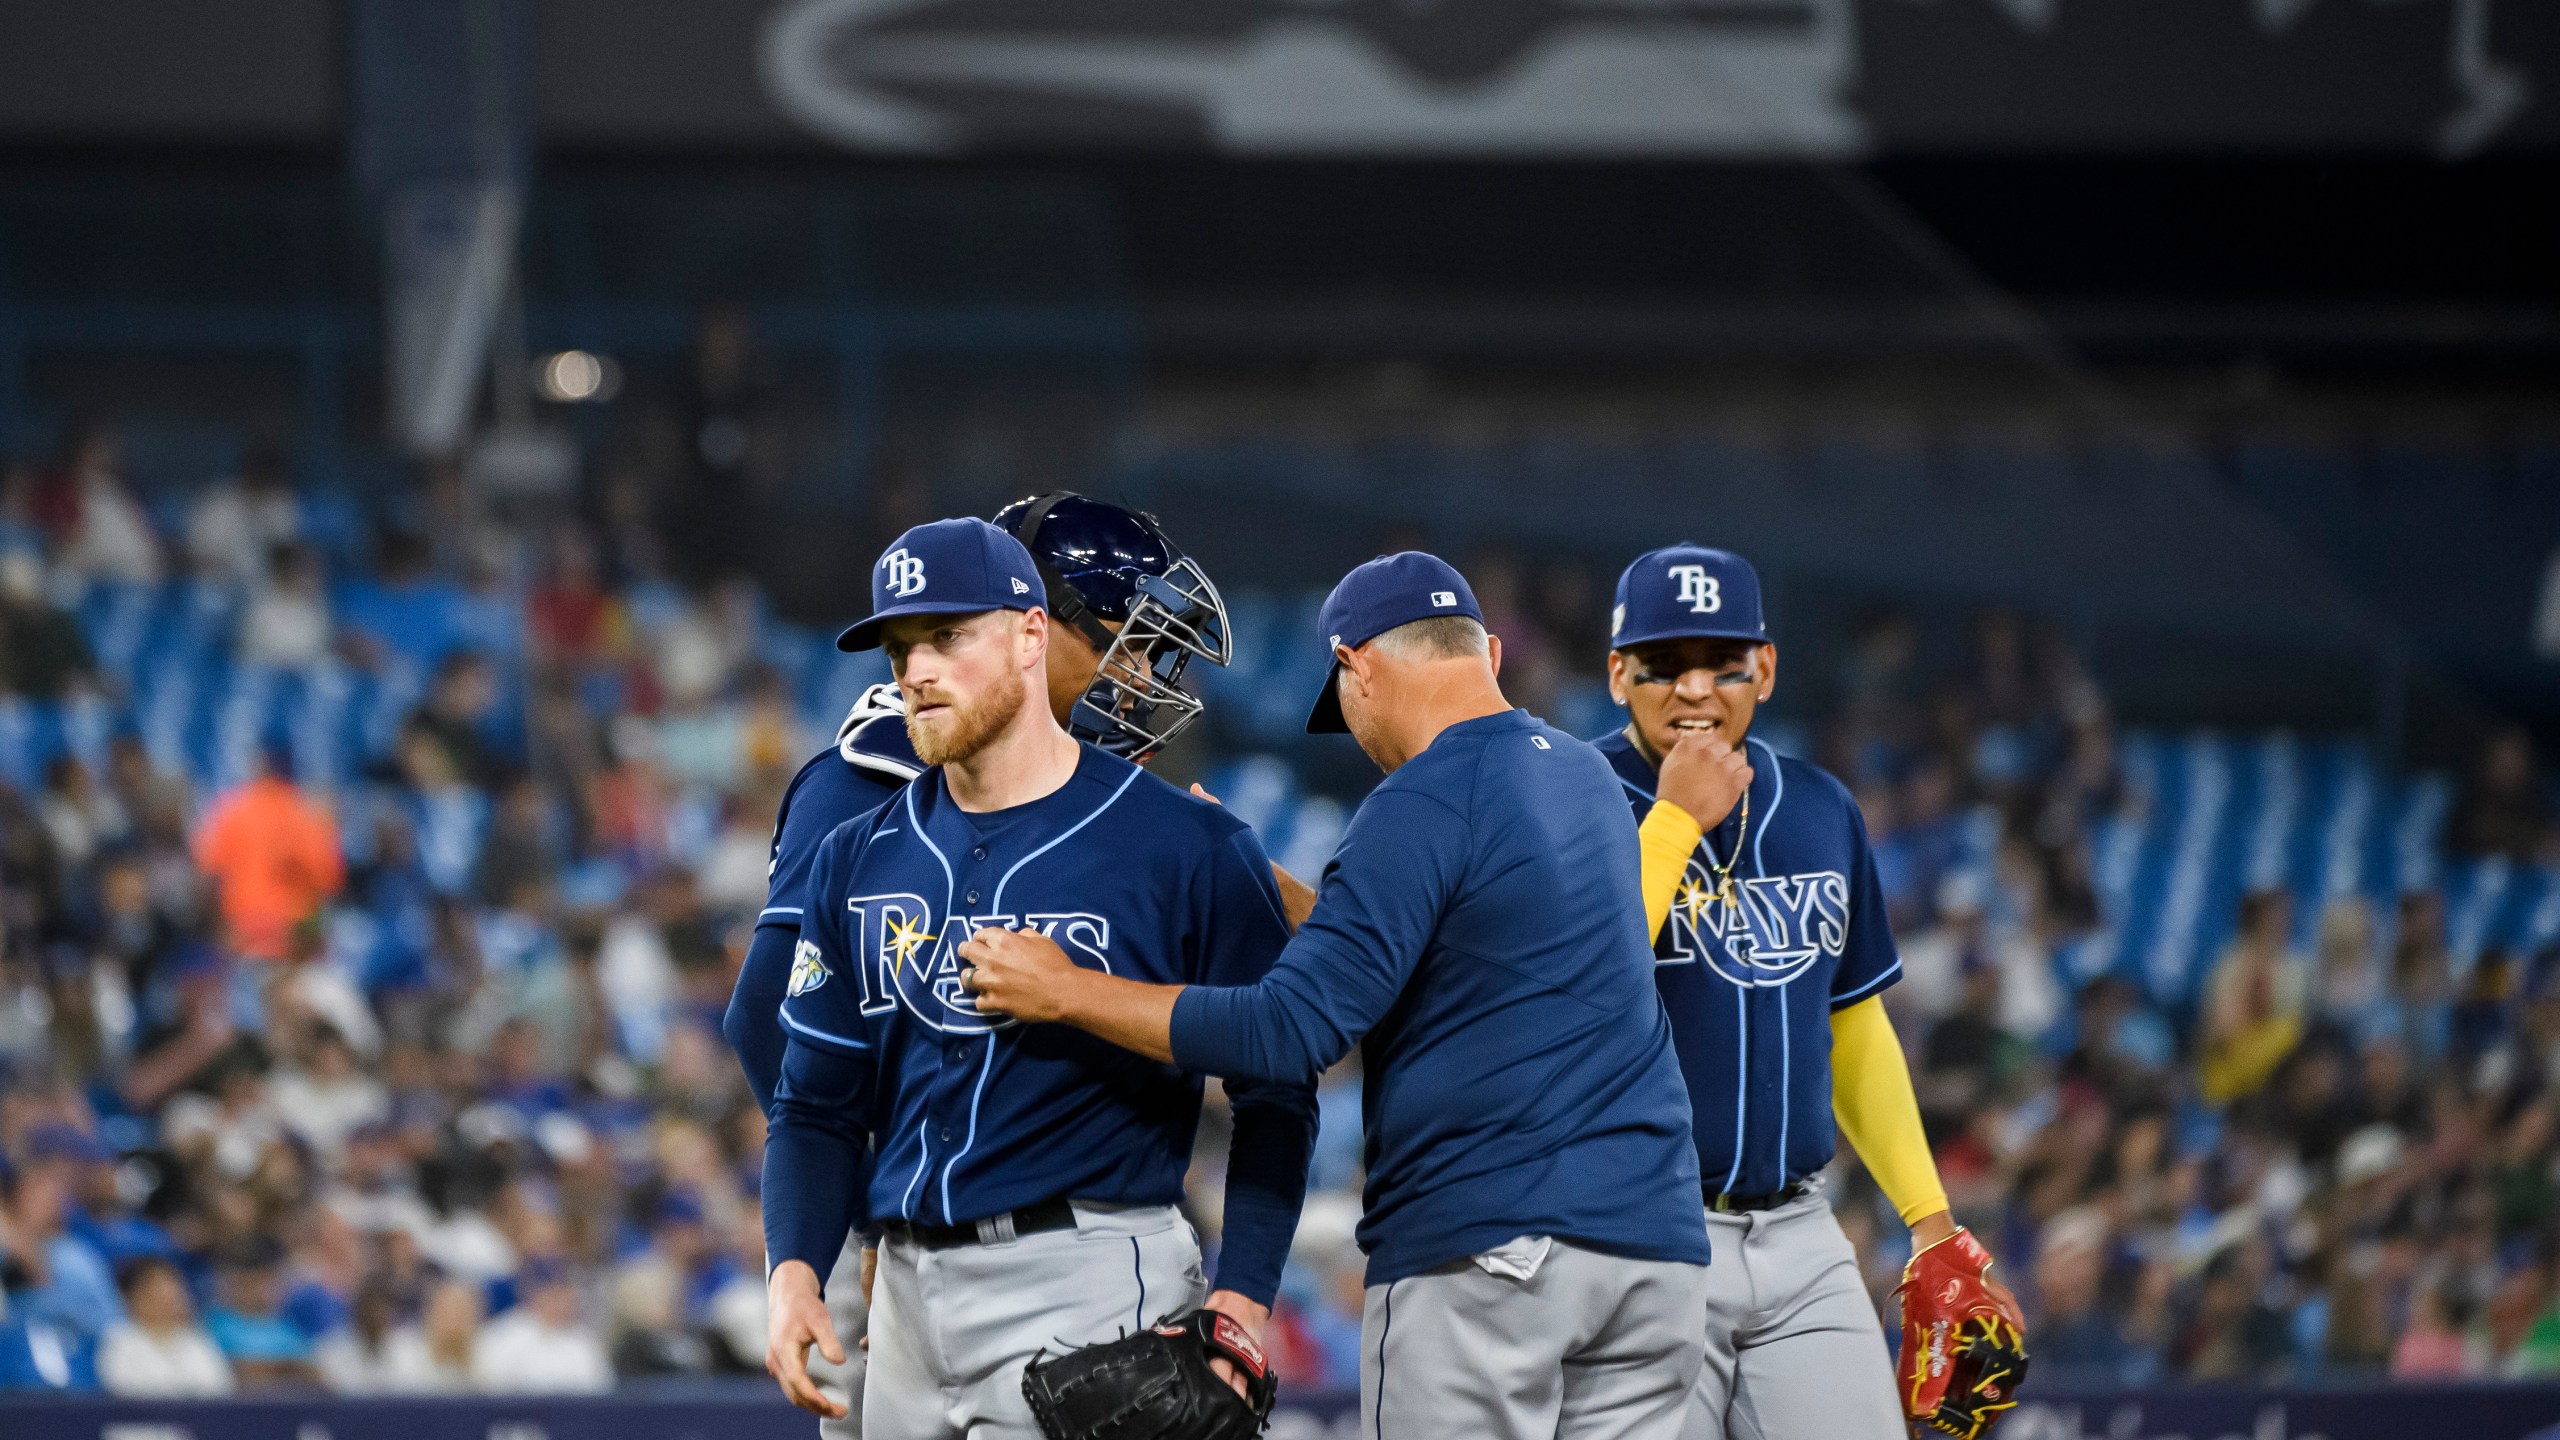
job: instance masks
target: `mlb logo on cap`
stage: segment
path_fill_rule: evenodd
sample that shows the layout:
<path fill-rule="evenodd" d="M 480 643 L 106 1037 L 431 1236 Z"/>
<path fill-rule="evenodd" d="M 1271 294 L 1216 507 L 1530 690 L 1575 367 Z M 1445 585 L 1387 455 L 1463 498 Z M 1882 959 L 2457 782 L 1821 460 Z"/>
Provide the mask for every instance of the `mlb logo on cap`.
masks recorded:
<path fill-rule="evenodd" d="M 1622 648 L 1661 640 L 1698 637 L 1767 641 L 1758 576 L 1749 563 L 1731 552 L 1684 543 L 1640 555 L 1620 576 L 1612 616 L 1611 648 Z"/>
<path fill-rule="evenodd" d="M 883 622 L 900 615 L 973 613 L 1002 608 L 1026 610 L 1045 604 L 1045 589 L 1029 552 L 1017 538 L 982 519 L 956 518 L 912 527 L 875 561 L 871 576 L 873 614 L 840 634 L 836 647 L 846 652 L 878 647 Z"/>
<path fill-rule="evenodd" d="M 1319 612 L 1319 629 L 1325 635 L 1329 666 L 1326 680 L 1307 722 L 1307 733 L 1346 733 L 1336 685 L 1339 666 L 1329 662 L 1334 647 L 1347 645 L 1356 649 L 1389 630 L 1413 621 L 1444 616 L 1462 616 L 1482 623 L 1482 613 L 1465 579 L 1443 560 L 1424 552 L 1410 551 L 1376 558 L 1354 569 L 1334 588 Z"/>

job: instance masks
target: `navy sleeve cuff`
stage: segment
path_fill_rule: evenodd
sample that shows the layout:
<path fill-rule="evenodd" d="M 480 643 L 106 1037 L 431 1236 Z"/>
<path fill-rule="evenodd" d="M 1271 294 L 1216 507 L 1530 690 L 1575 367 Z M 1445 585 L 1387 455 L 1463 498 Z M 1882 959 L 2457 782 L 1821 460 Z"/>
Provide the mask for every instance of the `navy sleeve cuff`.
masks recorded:
<path fill-rule="evenodd" d="M 1226 1174 L 1224 1220 L 1216 1288 L 1231 1290 L 1266 1306 L 1273 1302 L 1300 1218 L 1318 1117 L 1314 1092 L 1307 1086 L 1238 1081 L 1228 1087 L 1236 1121 Z"/>
<path fill-rule="evenodd" d="M 1176 1064 L 1185 1070 L 1205 1074 L 1229 1074 L 1226 1062 L 1232 1057 L 1235 1025 L 1233 993 L 1225 987 L 1190 985 L 1177 994 L 1169 1023 L 1169 1045 Z"/>

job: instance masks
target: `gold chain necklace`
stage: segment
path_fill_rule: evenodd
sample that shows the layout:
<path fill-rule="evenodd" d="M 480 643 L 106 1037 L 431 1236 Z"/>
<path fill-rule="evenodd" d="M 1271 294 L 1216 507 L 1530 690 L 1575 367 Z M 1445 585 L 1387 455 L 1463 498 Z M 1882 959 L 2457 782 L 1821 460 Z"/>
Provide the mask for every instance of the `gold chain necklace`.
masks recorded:
<path fill-rule="evenodd" d="M 1702 847 L 1706 849 L 1710 859 L 1710 869 L 1716 882 L 1713 894 L 1715 899 L 1726 904 L 1734 903 L 1732 872 L 1737 864 L 1748 830 L 1750 815 L 1748 792 L 1747 787 L 1740 800 L 1740 823 L 1729 856 L 1720 867 L 1715 865 L 1713 848 L 1702 834 Z"/>

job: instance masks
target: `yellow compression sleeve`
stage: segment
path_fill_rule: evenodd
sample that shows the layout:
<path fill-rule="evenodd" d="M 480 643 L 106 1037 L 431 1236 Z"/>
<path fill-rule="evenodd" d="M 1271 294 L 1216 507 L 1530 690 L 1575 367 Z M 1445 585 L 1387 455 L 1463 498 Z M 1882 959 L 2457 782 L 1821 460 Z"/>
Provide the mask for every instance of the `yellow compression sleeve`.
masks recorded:
<path fill-rule="evenodd" d="M 1949 1207 L 1922 1125 L 1906 1056 L 1879 996 L 1871 996 L 1831 1014 L 1834 1112 L 1838 1127 L 1907 1225 Z"/>
<path fill-rule="evenodd" d="M 1667 920 L 1689 860 L 1703 837 L 1702 826 L 1682 808 L 1669 802 L 1656 801 L 1640 825 L 1641 879 L 1648 938 L 1658 936 Z"/>

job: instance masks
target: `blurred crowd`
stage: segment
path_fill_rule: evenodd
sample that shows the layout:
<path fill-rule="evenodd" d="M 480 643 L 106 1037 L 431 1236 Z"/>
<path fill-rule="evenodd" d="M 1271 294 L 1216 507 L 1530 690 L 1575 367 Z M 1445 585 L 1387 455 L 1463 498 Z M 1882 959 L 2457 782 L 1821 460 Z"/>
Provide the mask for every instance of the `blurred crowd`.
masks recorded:
<path fill-rule="evenodd" d="M 453 470 L 431 472 L 356 560 L 332 567 L 308 535 L 285 456 L 264 452 L 156 519 L 123 480 L 115 436 L 91 430 L 0 484 L 0 707 L 93 707 L 118 718 L 91 757 L 68 745 L 0 804 L 0 1385 L 194 1395 L 284 1384 L 359 1393 L 596 1391 L 629 1377 L 761 1371 L 764 1318 L 757 1180 L 763 1123 L 715 1026 L 764 887 L 770 817 L 791 774 L 823 740 L 761 649 L 774 641 L 752 584 L 675 574 L 660 543 L 660 502 L 614 480 L 582 505 L 491 507 Z M 275 723 L 254 734 L 233 769 L 153 751 L 79 604 L 100 587 L 160 587 L 228 617 L 226 667 L 414 698 L 324 781 L 309 736 Z"/>
<path fill-rule="evenodd" d="M 0 1384 L 188 1396 L 297 1385 L 357 1394 L 600 1390 L 629 1379 L 759 1372 L 764 1329 L 758 1170 L 764 1124 L 716 1030 L 764 886 L 768 826 L 782 787 L 834 721 L 782 664 L 755 586 L 670 553 L 669 537 L 718 529 L 716 469 L 674 496 L 613 473 L 582 498 L 495 506 L 454 471 L 431 471 L 352 556 L 314 542 L 285 457 L 267 452 L 156 514 L 125 484 L 113 434 L 91 430 L 0 485 L 0 703 L 128 705 L 79 604 L 100 586 L 178 586 L 221 610 L 230 664 L 273 672 L 416 676 L 404 705 L 348 765 L 315 775 L 309 746 L 271 727 L 208 771 L 118 723 L 0 798 Z M 2121 763 L 2107 700 L 2054 633 L 1995 612 L 1938 658 L 1908 616 L 1873 616 L 1828 684 L 1837 702 L 1792 737 L 1854 787 L 1868 820 L 1905 953 L 1906 979 L 1889 993 L 1957 1214 L 1985 1235 L 2029 1309 L 2037 1374 L 2111 1380 L 2560 1374 L 2559 966 L 2536 954 L 2453 962 L 2440 893 L 2342 898 L 2305 917 L 2281 890 L 2247 896 L 2232 940 L 2190 1002 L 2165 1002 L 2113 972 L 2075 981 L 2062 953 L 2104 923 L 2091 835 L 2154 802 Z M 1313 1184 L 1271 1345 L 1290 1384 L 1348 1387 L 1358 1370 L 1359 1075 L 1353 1062 L 1327 1077 Z M 1601 581 L 1484 554 L 1469 563 L 1518 700 L 1586 729 L 1611 722 L 1589 676 L 1605 643 Z M 2552 813 L 2529 740 L 2491 738 L 2446 818 L 2447 845 L 2531 867 L 2553 861 Z M 1830 1181 L 1885 1315 L 1907 1237 L 1846 1157 Z M 1224 1117 L 1213 1103 L 1195 1171 L 1194 1211 L 1214 1242 Z M 702 401 L 704 466 L 733 446 L 724 411 Z"/>
<path fill-rule="evenodd" d="M 1880 616 L 1853 649 L 1841 680 L 1842 708 L 1818 736 L 1822 758 L 1854 786 L 1873 832 L 1907 966 L 1904 982 L 1888 992 L 1955 1213 L 1984 1234 L 2026 1305 L 2038 1378 L 2129 1382 L 2560 1375 L 2560 1151 L 2552 1143 L 2560 1077 L 2560 953 L 2456 955 L 2440 882 L 2382 897 L 2354 886 L 2303 914 L 2289 888 L 2243 890 L 2225 942 L 2195 983 L 2163 994 L 2122 963 L 2081 979 L 2057 959 L 2105 924 L 2091 837 L 2160 803 L 2127 775 L 2105 697 L 2056 635 L 1998 612 L 1980 618 L 1963 664 L 1924 671 L 1908 618 Z M 2442 839 L 2454 862 L 2550 867 L 2558 839 L 2529 738 L 2506 730 L 2488 738 L 2447 810 Z M 1884 1306 L 1908 1240 L 1854 1164 L 1842 1164 L 1839 1201 Z"/>

